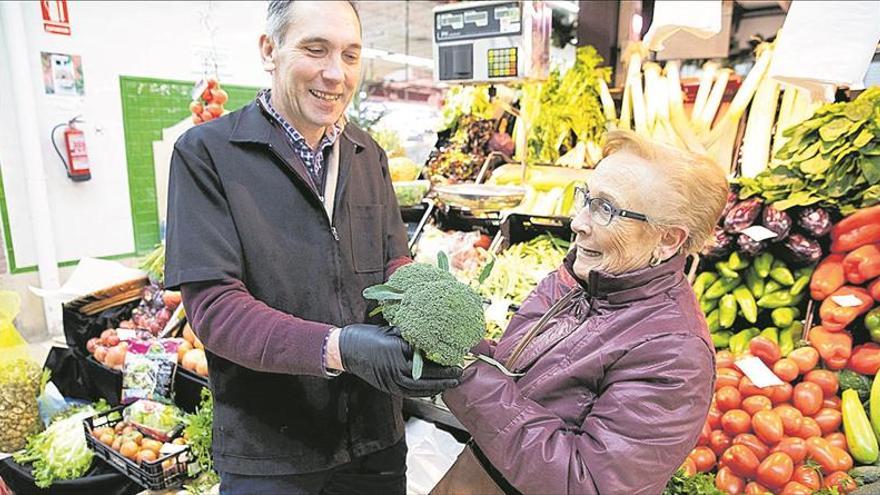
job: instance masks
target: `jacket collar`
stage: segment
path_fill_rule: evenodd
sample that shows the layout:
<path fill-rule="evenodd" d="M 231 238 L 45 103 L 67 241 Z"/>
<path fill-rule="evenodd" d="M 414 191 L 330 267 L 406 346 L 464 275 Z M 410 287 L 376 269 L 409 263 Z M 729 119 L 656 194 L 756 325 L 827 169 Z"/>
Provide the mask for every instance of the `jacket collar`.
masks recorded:
<path fill-rule="evenodd" d="M 681 254 L 675 256 L 655 267 L 646 267 L 638 270 L 616 275 L 601 271 L 593 270 L 589 275 L 588 280 L 582 280 L 573 273 L 573 265 L 577 250 L 572 250 L 566 257 L 564 264 L 567 270 L 581 286 L 586 294 L 593 298 L 606 300 L 613 305 L 629 303 L 650 298 L 667 291 L 671 288 L 681 283 L 684 278 L 684 269 L 686 256 Z"/>
<path fill-rule="evenodd" d="M 230 141 L 241 143 L 258 143 L 268 145 L 272 140 L 274 127 L 270 119 L 260 107 L 256 100 L 242 108 L 230 136 Z M 367 140 L 364 132 L 349 123 L 344 128 L 341 136 L 361 149 L 365 149 Z"/>

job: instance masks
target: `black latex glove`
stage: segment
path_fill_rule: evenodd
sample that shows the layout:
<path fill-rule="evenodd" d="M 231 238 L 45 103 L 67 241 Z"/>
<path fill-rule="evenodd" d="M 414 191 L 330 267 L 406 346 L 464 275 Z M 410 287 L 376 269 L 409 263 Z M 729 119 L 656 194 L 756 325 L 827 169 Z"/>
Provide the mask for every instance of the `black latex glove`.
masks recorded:
<path fill-rule="evenodd" d="M 345 371 L 360 377 L 374 387 L 385 392 L 397 395 L 416 397 L 427 397 L 435 395 L 448 388 L 457 386 L 462 373 L 462 368 L 444 366 L 425 360 L 421 378 L 417 380 L 412 379 L 413 349 L 400 335 L 399 331 L 393 327 L 364 324 L 353 324 L 342 328 L 339 337 L 339 347 L 343 367 Z"/>

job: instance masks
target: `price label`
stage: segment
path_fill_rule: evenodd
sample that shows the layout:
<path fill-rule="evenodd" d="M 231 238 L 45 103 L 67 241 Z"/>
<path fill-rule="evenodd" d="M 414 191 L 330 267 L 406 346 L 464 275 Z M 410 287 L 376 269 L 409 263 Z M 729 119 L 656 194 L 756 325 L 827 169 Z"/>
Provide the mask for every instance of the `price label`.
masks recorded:
<path fill-rule="evenodd" d="M 862 301 L 857 297 L 853 295 L 849 294 L 847 295 L 831 296 L 832 301 L 842 307 L 856 307 L 861 305 Z"/>
<path fill-rule="evenodd" d="M 776 233 L 770 230 L 765 227 L 758 225 L 754 225 L 747 228 L 741 232 L 743 234 L 751 238 L 757 242 L 759 242 L 777 237 Z"/>
<path fill-rule="evenodd" d="M 164 443 L 160 449 L 160 454 L 164 455 L 173 454 L 181 451 L 186 449 L 188 447 L 185 445 L 181 445 L 170 443 Z"/>
<path fill-rule="evenodd" d="M 122 341 L 127 341 L 135 339 L 137 334 L 135 329 L 127 329 L 119 328 L 116 332 L 118 338 Z"/>
<path fill-rule="evenodd" d="M 753 384 L 759 388 L 764 388 L 784 384 L 784 382 L 780 379 L 758 358 L 754 356 L 750 356 L 736 361 L 735 365 L 751 380 Z"/>

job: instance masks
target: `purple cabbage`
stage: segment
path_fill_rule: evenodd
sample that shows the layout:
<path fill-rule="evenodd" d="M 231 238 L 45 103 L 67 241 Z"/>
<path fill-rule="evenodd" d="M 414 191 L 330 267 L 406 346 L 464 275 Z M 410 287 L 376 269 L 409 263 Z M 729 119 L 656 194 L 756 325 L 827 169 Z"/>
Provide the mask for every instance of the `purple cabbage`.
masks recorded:
<path fill-rule="evenodd" d="M 786 212 L 778 210 L 772 206 L 769 205 L 764 208 L 762 216 L 762 222 L 763 226 L 777 234 L 777 237 L 772 241 L 777 242 L 784 240 L 788 235 L 790 233 L 793 222 L 791 216 Z"/>
<path fill-rule="evenodd" d="M 756 256 L 765 247 L 765 243 L 762 241 L 757 241 L 745 234 L 740 234 L 737 238 L 737 245 L 740 252 L 747 254 L 751 256 Z"/>
<path fill-rule="evenodd" d="M 790 235 L 783 245 L 782 255 L 789 263 L 803 265 L 814 263 L 819 261 L 823 255 L 822 249 L 817 241 L 800 234 L 796 233 Z"/>
<path fill-rule="evenodd" d="M 724 218 L 737 202 L 738 196 L 736 193 L 731 191 L 728 194 L 726 203 L 720 216 L 722 218 Z"/>
<path fill-rule="evenodd" d="M 831 216 L 827 210 L 817 207 L 809 207 L 803 209 L 798 216 L 798 225 L 806 232 L 810 235 L 815 238 L 823 237 L 829 233 L 833 226 Z"/>
<path fill-rule="evenodd" d="M 724 216 L 724 230 L 729 233 L 736 234 L 741 232 L 752 225 L 761 213 L 762 205 L 761 199 L 757 198 L 751 198 L 738 203 Z"/>

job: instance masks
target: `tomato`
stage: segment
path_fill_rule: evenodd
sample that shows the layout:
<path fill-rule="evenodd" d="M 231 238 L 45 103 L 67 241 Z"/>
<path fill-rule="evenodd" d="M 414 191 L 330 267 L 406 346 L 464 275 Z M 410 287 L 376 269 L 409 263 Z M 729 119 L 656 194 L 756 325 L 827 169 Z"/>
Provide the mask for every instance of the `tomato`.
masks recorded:
<path fill-rule="evenodd" d="M 771 452 L 783 452 L 789 455 L 794 463 L 798 464 L 804 461 L 807 455 L 807 447 L 806 442 L 804 439 L 796 437 L 786 437 L 773 448 Z"/>
<path fill-rule="evenodd" d="M 801 382 L 794 387 L 792 402 L 794 406 L 806 416 L 812 416 L 820 411 L 822 406 L 823 398 L 823 389 L 818 385 L 811 382 Z"/>
<path fill-rule="evenodd" d="M 797 363 L 800 373 L 804 374 L 810 371 L 816 367 L 819 361 L 819 354 L 817 350 L 811 346 L 806 346 L 791 351 L 787 357 Z"/>
<path fill-rule="evenodd" d="M 767 387 L 768 395 L 774 405 L 777 405 L 790 402 L 792 397 L 793 391 L 792 385 L 788 383 L 784 383 L 781 385 Z"/>
<path fill-rule="evenodd" d="M 694 462 L 697 471 L 702 472 L 708 472 L 715 466 L 717 458 L 713 451 L 707 447 L 697 447 L 691 451 L 688 457 Z"/>
<path fill-rule="evenodd" d="M 781 490 L 780 495 L 810 495 L 816 491 L 796 481 L 791 481 L 786 484 L 782 491 Z"/>
<path fill-rule="evenodd" d="M 747 412 L 740 409 L 733 409 L 724 413 L 721 419 L 722 430 L 731 437 L 741 433 L 749 433 L 751 426 L 751 419 Z"/>
<path fill-rule="evenodd" d="M 821 429 L 823 435 L 827 435 L 839 431 L 842 420 L 842 416 L 841 412 L 834 409 L 824 408 L 817 412 L 813 417 Z"/>
<path fill-rule="evenodd" d="M 708 440 L 712 430 L 711 426 L 707 420 L 704 424 L 699 437 L 698 438 L 697 446 L 708 446 Z"/>
<path fill-rule="evenodd" d="M 749 378 L 743 375 L 739 383 L 738 388 L 743 398 L 759 395 L 765 396 L 769 398 L 771 397 L 770 387 L 763 389 L 759 388 L 753 384 Z"/>
<path fill-rule="evenodd" d="M 734 361 L 734 357 L 732 353 L 728 350 L 723 350 L 716 353 L 716 368 L 732 368 L 735 366 Z"/>
<path fill-rule="evenodd" d="M 730 386 L 724 386 L 715 393 L 716 405 L 723 413 L 729 410 L 739 408 L 741 401 L 741 394 L 737 388 Z"/>
<path fill-rule="evenodd" d="M 219 83 L 217 79 L 213 77 L 207 79 L 206 84 L 207 82 L 207 87 L 208 89 L 212 89 L 217 88 Z"/>
<path fill-rule="evenodd" d="M 799 410 L 792 406 L 787 404 L 782 404 L 773 409 L 782 420 L 785 435 L 796 436 L 803 424 L 803 415 Z"/>
<path fill-rule="evenodd" d="M 490 245 L 491 247 L 492 238 L 485 234 L 482 234 L 477 241 L 474 242 L 473 247 L 476 248 L 489 249 Z"/>
<path fill-rule="evenodd" d="M 730 386 L 737 387 L 743 375 L 739 371 L 732 368 L 720 368 L 716 370 L 716 378 L 715 389 L 716 391 L 725 386 Z"/>
<path fill-rule="evenodd" d="M 775 375 L 785 382 L 790 382 L 796 379 L 799 374 L 799 369 L 797 363 L 788 358 L 782 358 L 773 365 L 773 371 Z"/>
<path fill-rule="evenodd" d="M 804 417 L 802 420 L 802 424 L 801 428 L 798 432 L 797 436 L 803 439 L 808 439 L 812 437 L 821 437 L 821 430 L 816 422 L 813 418 L 809 417 Z"/>
<path fill-rule="evenodd" d="M 838 379 L 836 374 L 830 371 L 822 369 L 814 369 L 806 374 L 803 381 L 815 383 L 823 390 L 823 397 L 831 397 L 836 395 L 839 387 Z"/>
<path fill-rule="evenodd" d="M 736 435 L 732 442 L 733 445 L 744 445 L 752 450 L 755 454 L 759 461 L 763 460 L 770 452 L 768 446 L 761 441 L 757 436 L 747 433 Z"/>
<path fill-rule="evenodd" d="M 826 488 L 837 488 L 840 493 L 845 494 L 849 493 L 857 489 L 857 484 L 846 472 L 838 471 L 826 476 L 823 485 Z"/>
<path fill-rule="evenodd" d="M 854 462 L 850 454 L 845 450 L 841 448 L 831 445 L 831 450 L 833 454 L 836 458 L 838 462 L 837 466 L 839 471 L 849 471 L 853 466 Z"/>
<path fill-rule="evenodd" d="M 824 436 L 825 439 L 833 446 L 846 450 L 848 449 L 847 444 L 846 437 L 843 432 L 835 432 Z"/>
<path fill-rule="evenodd" d="M 756 480 L 760 483 L 771 488 L 781 488 L 790 481 L 794 470 L 794 464 L 791 458 L 786 454 L 782 452 L 776 452 L 768 456 L 758 467 L 756 473 Z"/>
<path fill-rule="evenodd" d="M 211 90 L 212 97 L 212 101 L 222 106 L 228 99 L 228 95 L 223 89 L 217 88 Z"/>
<path fill-rule="evenodd" d="M 201 102 L 196 101 L 192 101 L 190 104 L 189 108 L 192 113 L 196 115 L 200 115 L 204 109 L 204 108 Z"/>
<path fill-rule="evenodd" d="M 745 495 L 765 495 L 770 492 L 763 486 L 756 482 L 752 481 L 747 484 L 745 488 Z"/>
<path fill-rule="evenodd" d="M 821 487 L 821 476 L 819 472 L 816 468 L 802 465 L 795 468 L 792 476 L 792 480 L 798 482 L 812 490 L 819 490 Z"/>
<path fill-rule="evenodd" d="M 727 448 L 730 447 L 732 442 L 730 437 L 721 430 L 715 430 L 710 434 L 709 441 L 709 446 L 716 455 L 720 457 Z"/>
<path fill-rule="evenodd" d="M 842 402 L 841 397 L 834 395 L 836 396 L 826 397 L 823 401 L 823 408 L 829 408 L 834 409 L 840 411 Z"/>
<path fill-rule="evenodd" d="M 203 121 L 209 121 L 213 119 L 215 117 L 208 110 L 204 110 L 200 115 Z"/>
<path fill-rule="evenodd" d="M 783 439 L 784 429 L 782 419 L 774 411 L 758 411 L 752 418 L 752 428 L 759 439 L 769 445 L 774 445 Z"/>
<path fill-rule="evenodd" d="M 721 463 L 732 471 L 736 475 L 745 478 L 753 478 L 760 463 L 759 459 L 751 449 L 744 445 L 733 445 L 727 449 L 721 457 Z"/>
<path fill-rule="evenodd" d="M 223 107 L 217 103 L 212 101 L 212 102 L 208 104 L 204 109 L 209 112 L 214 117 L 218 117 L 222 115 L 223 111 Z"/>
<path fill-rule="evenodd" d="M 716 488 L 729 495 L 737 495 L 743 493 L 745 488 L 745 483 L 743 479 L 735 475 L 727 466 L 720 468 L 716 474 L 715 483 Z"/>
<path fill-rule="evenodd" d="M 720 429 L 721 425 L 721 418 L 723 414 L 715 405 L 711 405 L 707 417 L 707 421 L 713 430 Z"/>
<path fill-rule="evenodd" d="M 693 460 L 688 456 L 678 469 L 684 471 L 685 476 L 689 477 L 694 476 L 697 472 L 696 466 Z"/>
<path fill-rule="evenodd" d="M 818 463 L 821 468 L 823 474 L 827 475 L 838 470 L 837 467 L 841 463 L 832 449 L 832 446 L 823 437 L 815 436 L 807 439 L 808 458 Z"/>
<path fill-rule="evenodd" d="M 778 344 L 765 337 L 758 336 L 752 339 L 749 343 L 749 352 L 763 361 L 768 367 L 772 367 L 782 356 Z"/>
<path fill-rule="evenodd" d="M 741 408 L 749 414 L 752 415 L 761 410 L 772 410 L 772 403 L 769 398 L 761 395 L 757 395 L 748 397 L 741 401 Z"/>

